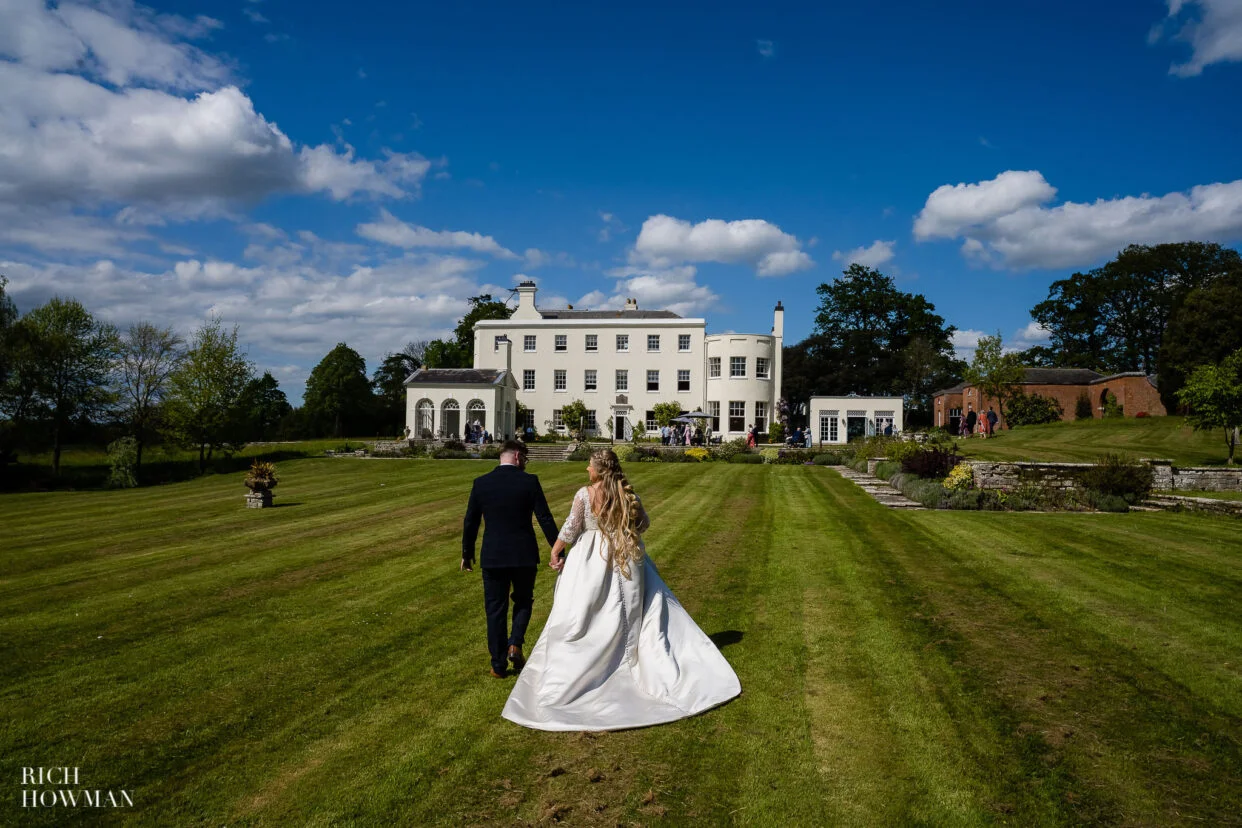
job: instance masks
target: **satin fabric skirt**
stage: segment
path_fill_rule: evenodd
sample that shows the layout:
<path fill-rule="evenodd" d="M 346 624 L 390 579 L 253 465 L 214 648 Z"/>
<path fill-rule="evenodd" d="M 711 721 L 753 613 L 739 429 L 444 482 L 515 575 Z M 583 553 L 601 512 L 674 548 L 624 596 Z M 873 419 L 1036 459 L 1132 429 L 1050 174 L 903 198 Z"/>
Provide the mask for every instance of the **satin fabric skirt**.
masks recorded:
<path fill-rule="evenodd" d="M 577 540 L 556 583 L 550 616 L 503 709 L 502 716 L 520 725 L 541 730 L 570 731 L 615 730 L 661 724 L 694 715 L 738 696 L 741 690 L 737 676 L 718 649 L 682 607 L 645 554 L 641 563 L 631 565 L 631 578 L 626 578 L 606 561 L 606 538 L 597 530 L 588 530 Z"/>

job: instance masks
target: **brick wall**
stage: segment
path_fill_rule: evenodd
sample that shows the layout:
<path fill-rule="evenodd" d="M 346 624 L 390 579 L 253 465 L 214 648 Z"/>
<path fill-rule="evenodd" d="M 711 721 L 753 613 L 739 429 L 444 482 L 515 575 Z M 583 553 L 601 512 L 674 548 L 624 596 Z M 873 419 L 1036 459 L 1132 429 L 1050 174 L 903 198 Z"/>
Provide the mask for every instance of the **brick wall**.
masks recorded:
<path fill-rule="evenodd" d="M 1106 393 L 1111 391 L 1123 407 L 1124 415 L 1130 417 L 1142 412 L 1150 416 L 1165 416 L 1167 412 L 1155 387 L 1144 376 L 1122 377 L 1094 384 L 1074 385 L 1023 384 L 1020 389 L 1027 395 L 1035 394 L 1057 400 L 1061 404 L 1063 421 L 1075 420 L 1078 398 L 1085 391 L 1092 405 L 1093 416 L 1100 419 Z M 997 427 L 1007 427 L 997 400 L 982 396 L 974 387 L 968 386 L 961 393 L 938 396 L 934 401 L 934 412 L 943 412 L 946 427 L 950 408 L 961 408 L 964 416 L 970 406 L 977 412 L 986 412 L 990 405 L 1001 417 Z"/>

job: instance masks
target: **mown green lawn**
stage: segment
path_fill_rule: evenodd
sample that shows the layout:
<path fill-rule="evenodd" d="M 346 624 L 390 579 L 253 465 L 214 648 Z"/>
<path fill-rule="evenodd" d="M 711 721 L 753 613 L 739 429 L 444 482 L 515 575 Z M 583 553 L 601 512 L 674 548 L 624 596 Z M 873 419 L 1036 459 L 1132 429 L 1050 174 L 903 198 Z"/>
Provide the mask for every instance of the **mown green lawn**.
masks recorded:
<path fill-rule="evenodd" d="M 78 766 L 82 786 L 131 791 L 137 806 L 119 817 L 140 824 L 506 824 L 561 820 L 572 824 L 681 823 L 769 825 L 1236 824 L 1242 809 L 1242 548 L 1237 520 L 1194 514 L 1041 514 L 889 511 L 827 467 L 634 464 L 628 469 L 653 518 L 647 545 L 668 583 L 738 671 L 744 695 L 722 708 L 671 725 L 620 733 L 558 734 L 525 730 L 498 717 L 512 681 L 488 678 L 480 575 L 457 572 L 460 525 L 469 480 L 491 465 L 480 461 L 308 459 L 283 463 L 276 510 L 244 510 L 240 474 L 128 491 L 0 495 L 0 710 L 0 778 L 9 780 L 0 821 L 37 825 L 99 818 L 97 812 L 18 811 L 21 766 Z M 559 520 L 584 476 L 583 463 L 535 466 Z M 554 575 L 541 573 L 530 644 L 547 617 Z"/>
<path fill-rule="evenodd" d="M 1195 432 L 1182 417 L 1163 417 L 1101 419 L 1018 427 L 1012 430 L 999 430 L 993 437 L 986 439 L 975 437 L 957 440 L 964 454 L 979 459 L 1002 460 L 1036 460 L 1066 462 L 1092 462 L 1105 453 L 1118 453 L 1137 458 L 1164 458 L 1182 466 L 1223 465 L 1228 454 L 1222 430 Z"/>

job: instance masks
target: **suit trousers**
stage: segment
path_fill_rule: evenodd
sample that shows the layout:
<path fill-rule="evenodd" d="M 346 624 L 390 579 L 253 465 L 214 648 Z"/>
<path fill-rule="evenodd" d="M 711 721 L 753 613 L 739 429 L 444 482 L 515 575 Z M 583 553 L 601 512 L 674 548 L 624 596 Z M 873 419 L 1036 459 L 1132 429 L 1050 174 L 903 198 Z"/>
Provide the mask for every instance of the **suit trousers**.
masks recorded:
<path fill-rule="evenodd" d="M 533 603 L 533 592 L 538 566 L 522 567 L 491 567 L 482 569 L 487 626 L 487 640 L 493 669 L 503 673 L 507 666 L 507 652 L 510 645 L 523 646 L 526 629 L 531 618 Z M 508 615 L 510 593 L 513 601 L 512 630 L 508 631 Z"/>

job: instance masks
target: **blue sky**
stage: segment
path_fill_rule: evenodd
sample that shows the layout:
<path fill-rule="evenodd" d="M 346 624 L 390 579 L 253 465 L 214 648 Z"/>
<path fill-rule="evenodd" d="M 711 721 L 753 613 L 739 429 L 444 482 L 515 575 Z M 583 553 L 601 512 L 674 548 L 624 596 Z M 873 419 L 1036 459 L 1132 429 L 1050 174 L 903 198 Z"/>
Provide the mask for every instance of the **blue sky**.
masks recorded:
<path fill-rule="evenodd" d="M 188 332 L 211 312 L 238 326 L 258 370 L 272 370 L 295 402 L 310 368 L 339 340 L 358 348 L 370 366 L 409 340 L 445 335 L 474 293 L 502 291 L 523 274 L 540 282 L 540 302 L 605 307 L 634 295 L 641 304 L 708 318 L 709 330 L 765 331 L 776 300 L 784 301 L 791 341 L 810 333 L 818 286 L 857 259 L 931 299 L 969 349 L 978 333 L 1000 330 L 1013 348 L 1041 342 L 1028 314 L 1054 279 L 1100 264 L 1129 242 L 1242 241 L 1242 94 L 1242 0 L 1101 3 L 776 5 L 619 4 L 607 12 L 590 4 L 350 4 L 271 0 L 157 5 L 0 0 L 0 270 L 23 311 L 55 293 L 74 295 L 119 326 L 147 318 Z"/>

